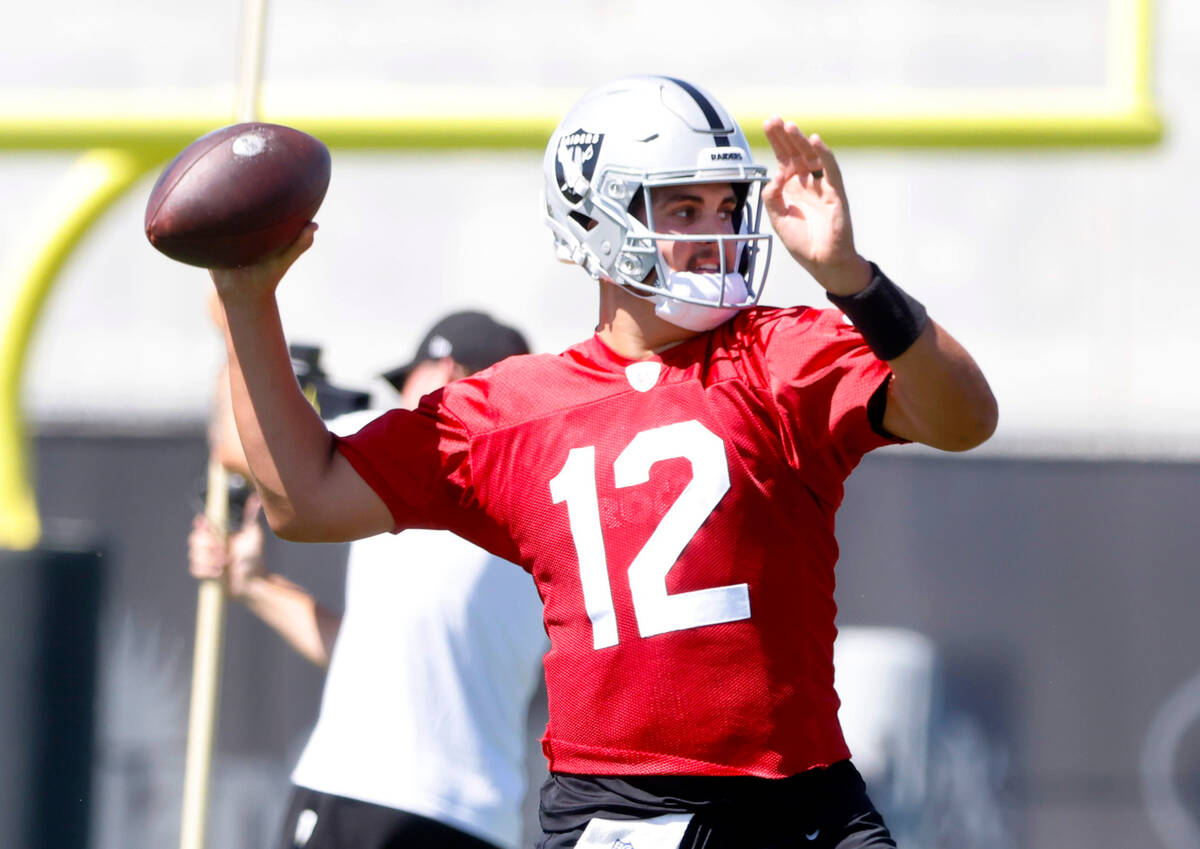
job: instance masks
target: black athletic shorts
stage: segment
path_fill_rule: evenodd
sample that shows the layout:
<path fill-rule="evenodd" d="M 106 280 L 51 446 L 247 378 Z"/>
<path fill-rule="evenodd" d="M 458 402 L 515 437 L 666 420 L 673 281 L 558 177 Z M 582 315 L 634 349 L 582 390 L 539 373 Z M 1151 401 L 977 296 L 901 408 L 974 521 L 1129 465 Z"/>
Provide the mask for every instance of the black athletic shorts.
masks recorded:
<path fill-rule="evenodd" d="M 850 761 L 841 761 L 827 768 L 818 768 L 784 779 L 745 777 L 669 776 L 622 777 L 551 774 L 541 789 L 540 819 L 544 835 L 538 849 L 570 849 L 577 841 L 593 816 L 613 820 L 642 820 L 668 814 L 695 813 L 680 842 L 680 849 L 893 849 L 897 846 L 868 796 L 862 778 Z"/>
<path fill-rule="evenodd" d="M 297 785 L 293 789 L 278 843 L 278 849 L 414 849 L 496 849 L 495 845 L 432 819 L 388 807 L 315 791 Z"/>

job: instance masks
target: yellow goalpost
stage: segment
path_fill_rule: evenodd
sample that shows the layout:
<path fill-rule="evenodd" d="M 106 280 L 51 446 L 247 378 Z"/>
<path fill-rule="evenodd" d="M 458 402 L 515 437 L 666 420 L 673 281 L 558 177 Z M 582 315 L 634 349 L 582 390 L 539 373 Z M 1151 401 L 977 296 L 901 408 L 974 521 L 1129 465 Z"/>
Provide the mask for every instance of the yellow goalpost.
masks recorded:
<path fill-rule="evenodd" d="M 27 256 L 9 269 L 15 280 L 5 282 L 17 294 L 0 336 L 0 547 L 26 549 L 36 546 L 41 533 L 26 455 L 26 441 L 19 400 L 25 356 L 41 308 L 60 268 L 88 229 L 108 207 L 145 174 L 200 135 L 228 122 L 228 113 L 172 114 L 123 111 L 117 99 L 97 107 L 95 96 L 73 113 L 0 114 L 0 151 L 85 151 L 42 211 L 47 224 L 34 238 Z M 833 99 L 813 99 L 817 107 L 795 111 L 835 147 L 1014 149 L 1018 148 L 1144 146 L 1160 142 L 1164 129 L 1151 89 L 1153 0 L 1109 0 L 1107 83 L 1102 89 L 1011 91 L 941 91 L 879 109 L 851 101 L 849 109 L 821 108 Z M 477 149 L 484 150 L 541 149 L 557 121 L 549 97 L 522 101 L 519 110 L 510 103 L 492 104 L 491 111 L 447 112 L 445 92 L 407 88 L 397 92 L 396 102 L 443 105 L 443 110 L 409 108 L 405 114 L 339 115 L 332 110 L 271 110 L 264 119 L 298 126 L 337 149 L 438 150 Z M 762 145 L 762 115 L 749 108 L 739 116 L 753 145 Z M 176 93 L 173 102 L 189 102 L 186 93 Z"/>

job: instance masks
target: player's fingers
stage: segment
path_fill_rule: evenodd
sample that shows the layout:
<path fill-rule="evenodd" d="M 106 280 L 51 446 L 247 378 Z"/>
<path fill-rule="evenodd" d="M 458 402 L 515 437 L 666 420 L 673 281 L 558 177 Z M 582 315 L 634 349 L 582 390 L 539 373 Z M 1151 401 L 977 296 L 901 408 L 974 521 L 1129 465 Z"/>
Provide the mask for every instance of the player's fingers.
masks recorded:
<path fill-rule="evenodd" d="M 298 258 L 312 246 L 318 226 L 315 222 L 309 222 L 292 243 L 272 259 L 267 261 L 273 266 L 272 270 L 273 276 L 281 278 Z"/>
<path fill-rule="evenodd" d="M 783 121 L 779 116 L 772 116 L 765 121 L 763 125 L 764 134 L 777 159 L 782 160 L 790 156 L 789 147 Z"/>
<path fill-rule="evenodd" d="M 783 127 L 783 143 L 787 150 L 790 158 L 798 171 L 808 170 L 814 157 L 814 153 L 806 137 L 794 122 L 786 121 Z"/>
<path fill-rule="evenodd" d="M 805 136 L 797 130 L 797 137 L 804 142 L 801 146 L 802 150 L 800 157 L 803 163 L 801 167 L 803 175 L 818 180 L 824 177 L 824 163 L 820 153 L 813 145 L 809 138 Z"/>
<path fill-rule="evenodd" d="M 804 217 L 802 211 L 798 208 L 792 206 L 784 195 L 784 184 L 787 178 L 786 174 L 776 174 L 764 187 L 761 195 L 764 208 L 774 227 L 778 228 L 781 220 L 790 216 Z"/>
<path fill-rule="evenodd" d="M 309 222 L 293 242 L 281 251 L 251 265 L 228 269 L 210 269 L 210 275 L 215 283 L 219 294 L 235 293 L 245 289 L 254 291 L 277 286 L 293 263 L 312 245 L 317 227 L 316 222 Z"/>
<path fill-rule="evenodd" d="M 839 192 L 843 192 L 843 183 L 840 168 L 832 151 L 819 135 L 815 134 L 811 137 L 811 144 L 817 156 L 825 180 Z"/>
<path fill-rule="evenodd" d="M 792 171 L 803 170 L 804 151 L 797 143 L 797 134 L 793 129 L 795 125 L 784 121 L 776 115 L 764 123 L 764 132 L 770 144 L 781 169 L 789 176 Z"/>
<path fill-rule="evenodd" d="M 764 123 L 764 131 L 780 165 L 781 179 L 785 181 L 794 174 L 800 179 L 802 185 L 807 186 L 811 185 L 814 178 L 818 179 L 823 176 L 823 165 L 819 152 L 794 122 L 784 121 L 776 115 Z"/>
<path fill-rule="evenodd" d="M 819 154 L 808 137 L 804 134 L 794 122 L 787 121 L 784 125 L 784 131 L 788 146 L 792 153 L 793 158 L 798 161 L 797 166 L 798 170 L 802 169 L 811 172 L 820 169 L 821 165 Z"/>
<path fill-rule="evenodd" d="M 314 242 L 316 232 L 318 228 L 318 224 L 314 221 L 310 221 L 304 228 L 293 243 L 285 250 L 284 255 L 293 261 L 310 248 Z"/>
<path fill-rule="evenodd" d="M 771 211 L 778 209 L 782 204 L 782 183 L 778 174 L 769 180 L 763 187 L 761 191 L 761 196 L 764 206 Z"/>

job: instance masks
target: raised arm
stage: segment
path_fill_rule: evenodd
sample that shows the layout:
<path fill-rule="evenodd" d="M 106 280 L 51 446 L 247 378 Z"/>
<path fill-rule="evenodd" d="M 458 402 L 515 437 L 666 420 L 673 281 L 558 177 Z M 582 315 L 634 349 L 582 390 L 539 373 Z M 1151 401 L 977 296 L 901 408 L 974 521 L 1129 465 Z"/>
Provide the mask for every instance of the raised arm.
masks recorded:
<path fill-rule="evenodd" d="M 901 350 L 876 350 L 893 371 L 882 426 L 894 435 L 949 451 L 963 451 L 981 444 L 994 432 L 998 417 L 997 404 L 986 379 L 969 353 L 934 320 L 925 320 L 924 310 L 883 277 L 856 250 L 842 175 L 831 151 L 818 136 L 805 136 L 794 124 L 775 117 L 764 123 L 764 130 L 778 161 L 778 171 L 764 189 L 763 198 L 774 229 L 789 252 L 847 313 L 861 309 L 873 312 L 884 341 Z M 856 321 L 861 330 L 866 322 Z"/>
<path fill-rule="evenodd" d="M 224 312 L 231 402 L 242 446 L 271 528 L 282 538 L 298 541 L 346 541 L 391 530 L 394 524 L 385 504 L 334 448 L 333 437 L 301 392 L 292 370 L 275 296 L 277 286 L 288 269 L 313 242 L 316 224 L 310 224 L 294 244 L 282 253 L 254 266 L 210 271 Z"/>

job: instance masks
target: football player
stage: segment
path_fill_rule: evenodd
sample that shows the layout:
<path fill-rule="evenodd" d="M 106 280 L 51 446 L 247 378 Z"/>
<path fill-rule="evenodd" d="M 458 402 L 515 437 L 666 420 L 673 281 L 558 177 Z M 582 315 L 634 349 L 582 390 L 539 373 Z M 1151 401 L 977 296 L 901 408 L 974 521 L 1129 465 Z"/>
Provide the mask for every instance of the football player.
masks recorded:
<path fill-rule="evenodd" d="M 908 294 L 856 251 L 839 164 L 823 141 L 776 117 L 763 126 L 777 161 L 774 175 L 755 163 L 740 127 L 717 101 L 693 84 L 666 76 L 615 80 L 588 93 L 570 110 L 549 141 L 544 160 L 545 214 L 560 259 L 576 264 L 599 286 L 599 324 L 595 334 L 559 355 L 516 356 L 426 397 L 416 412 L 388 412 L 348 439 L 331 437 L 294 385 L 273 292 L 288 267 L 314 240 L 311 226 L 285 254 L 255 267 L 211 272 L 226 310 L 237 423 L 271 524 L 280 535 L 297 540 L 341 540 L 410 527 L 445 527 L 530 571 L 539 586 L 551 647 L 545 659 L 550 715 L 543 743 L 551 772 L 540 799 L 545 849 L 568 847 L 886 847 L 894 844 L 851 762 L 838 722 L 833 683 L 835 516 L 845 480 L 866 451 L 911 440 L 954 452 L 972 448 L 991 436 L 998 414 L 988 383 L 968 353 Z M 758 306 L 774 239 L 824 288 L 836 308 Z"/>

